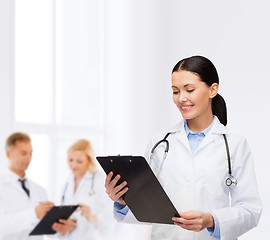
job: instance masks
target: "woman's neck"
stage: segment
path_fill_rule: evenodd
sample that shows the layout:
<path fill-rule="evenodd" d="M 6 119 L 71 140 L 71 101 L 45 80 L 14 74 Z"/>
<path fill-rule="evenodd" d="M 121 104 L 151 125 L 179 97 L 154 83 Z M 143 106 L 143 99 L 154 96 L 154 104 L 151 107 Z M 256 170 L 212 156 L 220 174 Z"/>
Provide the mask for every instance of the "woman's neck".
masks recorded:
<path fill-rule="evenodd" d="M 211 122 L 212 124 L 214 118 L 212 113 L 210 116 L 200 116 L 196 118 L 192 119 L 188 119 L 187 122 L 189 128 L 192 132 L 197 133 L 197 132 L 201 132 L 211 125 Z"/>
<path fill-rule="evenodd" d="M 76 192 L 80 184 L 82 179 L 83 179 L 84 175 L 82 176 L 74 176 L 74 194 Z"/>

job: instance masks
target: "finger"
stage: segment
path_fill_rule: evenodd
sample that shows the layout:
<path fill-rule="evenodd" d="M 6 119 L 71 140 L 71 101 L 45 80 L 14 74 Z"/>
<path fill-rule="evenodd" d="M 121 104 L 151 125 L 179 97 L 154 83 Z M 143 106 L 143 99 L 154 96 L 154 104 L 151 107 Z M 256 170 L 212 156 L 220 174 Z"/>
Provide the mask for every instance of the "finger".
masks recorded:
<path fill-rule="evenodd" d="M 185 212 L 179 213 L 181 217 L 181 218 L 188 219 L 193 219 L 200 218 L 201 216 L 201 212 L 195 211 L 189 211 Z"/>
<path fill-rule="evenodd" d="M 187 230 L 197 231 L 196 232 L 201 230 L 205 227 L 203 227 L 203 222 L 202 218 L 193 219 L 189 220 L 182 218 L 173 218 L 174 222 L 174 224 L 183 228 Z"/>
<path fill-rule="evenodd" d="M 44 206 L 46 207 L 43 207 L 43 211 L 46 213 L 52 208 L 48 206 Z"/>
<path fill-rule="evenodd" d="M 116 194 L 110 196 L 109 194 L 110 198 L 114 201 L 117 201 L 118 200 L 128 191 L 128 187 L 125 188 Z"/>
<path fill-rule="evenodd" d="M 56 231 L 57 227 L 57 223 L 53 223 L 52 228 L 52 229 Z"/>
<path fill-rule="evenodd" d="M 54 206 L 54 203 L 49 201 L 44 201 L 46 202 L 41 202 L 42 205 L 49 206 Z"/>
<path fill-rule="evenodd" d="M 105 187 L 107 188 L 109 185 L 111 181 L 112 175 L 113 177 L 113 172 L 110 172 L 107 176 L 105 182 Z"/>
<path fill-rule="evenodd" d="M 80 203 L 78 204 L 80 208 L 82 208 L 86 206 L 86 205 Z"/>
<path fill-rule="evenodd" d="M 73 229 L 76 228 L 76 221 L 72 221 L 71 219 L 70 224 L 70 226 L 74 227 L 73 228 Z"/>
<path fill-rule="evenodd" d="M 121 177 L 118 173 L 115 178 L 110 182 L 108 187 L 112 189 L 113 188 L 114 188 Z"/>
<path fill-rule="evenodd" d="M 55 223 L 52 225 L 52 229 L 56 231 L 59 231 L 61 228 L 61 224 L 57 223 Z"/>
<path fill-rule="evenodd" d="M 177 223 L 188 225 L 199 224 L 203 221 L 202 220 L 201 218 L 187 219 L 180 217 L 182 218 L 173 217 L 172 220 Z"/>
<path fill-rule="evenodd" d="M 184 229 L 189 230 L 191 230 L 191 226 L 193 225 L 188 225 L 178 222 L 174 222 L 175 225 L 179 226 Z"/>
<path fill-rule="evenodd" d="M 123 182 L 119 185 L 114 188 L 115 193 L 117 193 L 124 188 L 127 184 L 127 182 L 125 181 Z"/>
<path fill-rule="evenodd" d="M 71 218 L 68 220 L 76 225 L 77 220 L 73 218 Z"/>
<path fill-rule="evenodd" d="M 46 211 L 50 210 L 53 206 L 47 204 L 43 204 L 40 206 L 43 210 L 47 210 Z"/>
<path fill-rule="evenodd" d="M 181 218 L 173 217 L 172 220 L 176 223 L 184 224 L 184 222 L 185 222 L 188 221 L 183 218 Z"/>
<path fill-rule="evenodd" d="M 197 232 L 201 230 L 201 228 L 199 226 L 195 225 L 188 225 L 179 223 L 175 223 L 175 225 L 179 226 L 184 229 Z"/>
<path fill-rule="evenodd" d="M 67 220 L 63 219 L 59 219 L 59 223 L 63 224 L 67 224 Z"/>

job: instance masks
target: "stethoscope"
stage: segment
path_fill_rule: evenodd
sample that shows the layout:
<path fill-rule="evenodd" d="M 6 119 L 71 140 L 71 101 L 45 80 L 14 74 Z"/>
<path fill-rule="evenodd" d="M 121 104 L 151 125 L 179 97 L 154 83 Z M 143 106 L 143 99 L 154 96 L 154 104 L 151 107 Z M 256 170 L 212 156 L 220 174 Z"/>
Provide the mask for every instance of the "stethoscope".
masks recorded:
<path fill-rule="evenodd" d="M 95 173 L 92 174 L 91 183 L 91 187 L 88 192 L 88 194 L 91 198 L 96 192 L 94 189 L 95 174 L 96 175 Z M 64 191 L 63 192 L 62 196 L 61 200 L 62 198 L 62 203 L 64 203 L 65 198 L 65 194 L 67 190 L 69 184 L 68 181 L 65 185 Z"/>
<path fill-rule="evenodd" d="M 161 163 L 157 171 L 157 175 L 158 177 L 163 166 L 165 160 L 167 156 L 169 149 L 169 142 L 167 139 L 167 137 L 172 133 L 168 132 L 163 139 L 157 142 L 153 147 L 151 151 L 149 164 L 151 165 L 155 149 L 162 143 L 165 143 L 165 148 L 163 158 Z M 226 186 L 233 188 L 236 187 L 237 183 L 237 179 L 233 177 L 231 167 L 231 162 L 229 148 L 227 139 L 225 134 L 223 134 L 224 139 L 225 143 L 227 156 L 228 164 L 228 172 L 229 176 L 225 181 Z"/>

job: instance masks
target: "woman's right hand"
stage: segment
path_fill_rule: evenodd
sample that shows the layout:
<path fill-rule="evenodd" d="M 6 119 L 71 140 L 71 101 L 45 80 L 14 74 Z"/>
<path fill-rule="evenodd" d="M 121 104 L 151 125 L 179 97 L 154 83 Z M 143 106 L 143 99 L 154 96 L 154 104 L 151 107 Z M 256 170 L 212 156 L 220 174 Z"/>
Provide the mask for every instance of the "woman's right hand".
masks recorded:
<path fill-rule="evenodd" d="M 126 205 L 126 204 L 122 197 L 128 190 L 128 187 L 124 187 L 127 185 L 127 182 L 125 181 L 121 183 L 122 184 L 116 186 L 117 183 L 121 177 L 119 174 L 113 179 L 112 180 L 113 174 L 113 172 L 110 172 L 107 176 L 105 182 L 106 193 L 108 194 L 108 195 L 112 200 L 117 202 L 124 206 Z"/>

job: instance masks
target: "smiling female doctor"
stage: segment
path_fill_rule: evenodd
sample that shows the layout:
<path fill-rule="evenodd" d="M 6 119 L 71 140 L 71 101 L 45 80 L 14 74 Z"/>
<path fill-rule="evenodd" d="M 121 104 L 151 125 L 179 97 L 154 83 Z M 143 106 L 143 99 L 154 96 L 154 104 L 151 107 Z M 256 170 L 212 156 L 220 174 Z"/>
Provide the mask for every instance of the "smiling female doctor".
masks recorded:
<path fill-rule="evenodd" d="M 152 240 L 187 240 L 196 239 L 201 240 L 214 239 L 231 240 L 235 239 L 257 225 L 262 211 L 262 205 L 258 194 L 252 156 L 247 142 L 244 138 L 233 133 L 226 128 L 227 120 L 226 105 L 222 97 L 218 94 L 219 80 L 215 66 L 207 58 L 200 56 L 195 56 L 181 60 L 172 70 L 172 82 L 173 100 L 182 115 L 183 120 L 172 128 L 153 137 L 146 151 L 146 158 L 174 205 L 180 212 L 180 218 L 171 216 L 175 225 L 153 224 L 152 229 Z M 114 207 L 115 217 L 120 221 L 132 221 L 133 217 L 121 196 L 128 190 L 124 181 L 120 186 L 115 185 L 120 178 L 119 174 L 113 180 L 111 172 L 107 177 L 105 183 L 108 195 L 115 202 Z M 169 149 L 166 157 L 165 151 L 168 143 Z M 156 146 L 159 141 L 165 139 L 167 139 Z"/>

